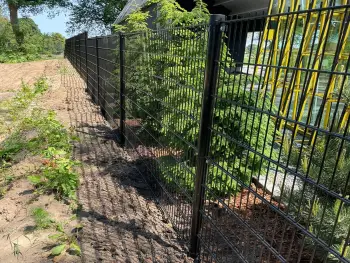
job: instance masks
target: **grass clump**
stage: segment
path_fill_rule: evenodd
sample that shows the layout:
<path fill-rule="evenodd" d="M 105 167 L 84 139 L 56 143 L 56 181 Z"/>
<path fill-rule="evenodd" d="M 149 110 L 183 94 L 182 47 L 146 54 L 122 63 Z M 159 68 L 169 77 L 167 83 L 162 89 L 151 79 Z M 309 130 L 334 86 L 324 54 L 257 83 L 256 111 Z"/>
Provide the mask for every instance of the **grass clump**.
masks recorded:
<path fill-rule="evenodd" d="M 50 216 L 48 212 L 42 208 L 38 207 L 33 209 L 31 214 L 35 222 L 35 227 L 38 229 L 47 229 L 51 227 L 54 222 L 54 220 L 50 218 Z"/>
<path fill-rule="evenodd" d="M 64 223 L 56 222 L 50 218 L 50 214 L 43 208 L 37 207 L 32 210 L 32 217 L 34 218 L 35 224 L 36 229 L 47 229 L 55 226 L 57 233 L 49 235 L 49 238 L 55 242 L 55 246 L 51 250 L 51 256 L 57 256 L 67 252 L 74 255 L 81 256 L 81 250 L 78 243 L 77 237 L 79 232 L 82 228 L 82 225 L 77 225 L 71 233 L 67 233 L 64 229 Z"/>

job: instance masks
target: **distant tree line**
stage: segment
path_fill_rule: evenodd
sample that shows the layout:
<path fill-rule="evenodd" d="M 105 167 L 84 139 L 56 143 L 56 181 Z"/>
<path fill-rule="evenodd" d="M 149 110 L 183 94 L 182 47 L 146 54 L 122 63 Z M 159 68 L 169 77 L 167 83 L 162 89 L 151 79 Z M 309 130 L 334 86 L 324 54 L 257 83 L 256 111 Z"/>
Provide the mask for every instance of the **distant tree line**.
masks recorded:
<path fill-rule="evenodd" d="M 9 19 L 0 13 L 0 63 L 7 62 L 21 62 L 39 59 L 43 56 L 49 56 L 62 54 L 64 50 L 64 45 L 65 39 L 61 34 L 57 33 L 46 34 L 41 32 L 35 22 L 30 18 L 19 18 L 17 32 L 15 33 Z M 20 35 L 21 41 L 18 41 L 18 35 Z"/>

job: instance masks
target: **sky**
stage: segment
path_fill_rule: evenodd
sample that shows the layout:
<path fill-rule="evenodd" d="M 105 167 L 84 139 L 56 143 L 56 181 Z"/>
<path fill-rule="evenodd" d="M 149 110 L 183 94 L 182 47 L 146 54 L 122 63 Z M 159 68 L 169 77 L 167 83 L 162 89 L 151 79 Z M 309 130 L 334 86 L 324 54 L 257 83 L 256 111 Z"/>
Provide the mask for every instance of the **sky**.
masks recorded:
<path fill-rule="evenodd" d="M 44 13 L 36 16 L 30 16 L 38 26 L 42 33 L 51 33 L 56 32 L 61 33 L 64 37 L 68 37 L 67 33 L 65 32 L 66 30 L 66 23 L 68 20 L 68 13 L 62 13 L 58 15 L 53 18 L 50 18 Z"/>

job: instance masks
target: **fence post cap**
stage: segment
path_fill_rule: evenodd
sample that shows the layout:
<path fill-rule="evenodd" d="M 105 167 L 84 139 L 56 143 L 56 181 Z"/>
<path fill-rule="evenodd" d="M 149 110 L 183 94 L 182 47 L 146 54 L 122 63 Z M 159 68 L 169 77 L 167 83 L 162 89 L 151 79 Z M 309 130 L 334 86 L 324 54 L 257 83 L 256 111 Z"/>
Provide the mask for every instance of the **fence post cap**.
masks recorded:
<path fill-rule="evenodd" d="M 210 17 L 210 24 L 224 21 L 226 20 L 226 16 L 222 14 L 211 14 Z"/>

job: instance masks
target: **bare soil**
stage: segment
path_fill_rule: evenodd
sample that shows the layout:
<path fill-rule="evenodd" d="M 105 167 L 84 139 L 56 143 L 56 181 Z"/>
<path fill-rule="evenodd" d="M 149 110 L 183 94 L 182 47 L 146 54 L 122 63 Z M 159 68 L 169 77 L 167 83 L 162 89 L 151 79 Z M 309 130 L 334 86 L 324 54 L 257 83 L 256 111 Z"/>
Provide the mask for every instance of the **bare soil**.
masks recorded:
<path fill-rule="evenodd" d="M 115 133 L 102 116 L 98 107 L 92 103 L 85 89 L 85 83 L 65 59 L 15 64 L 0 64 L 0 96 L 8 97 L 18 89 L 22 81 L 33 83 L 35 79 L 43 75 L 47 76 L 52 87 L 40 99 L 37 106 L 56 111 L 58 119 L 79 137 L 79 141 L 74 144 L 74 158 L 83 163 L 79 168 L 81 183 L 78 192 L 78 199 L 80 206 L 77 212 L 78 220 L 84 225 L 79 240 L 82 251 L 82 257 L 67 255 L 55 258 L 48 257 L 53 244 L 47 237 L 53 233 L 53 229 L 33 231 L 34 223 L 29 211 L 34 207 L 45 207 L 55 221 L 69 221 L 65 229 L 71 229 L 77 222 L 71 219 L 72 211 L 69 206 L 49 195 L 37 197 L 33 192 L 33 188 L 24 177 L 30 169 L 36 170 L 41 161 L 25 158 L 11 169 L 18 179 L 11 184 L 5 197 L 0 200 L 0 262 L 128 262 L 189 262 L 183 246 L 177 239 L 174 229 L 158 208 L 153 198 L 151 189 L 144 180 L 139 162 L 117 145 Z M 13 254 L 13 243 L 18 243 L 21 253 L 17 259 Z"/>

